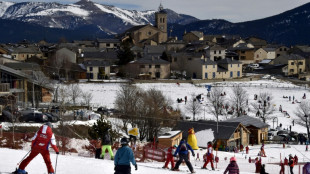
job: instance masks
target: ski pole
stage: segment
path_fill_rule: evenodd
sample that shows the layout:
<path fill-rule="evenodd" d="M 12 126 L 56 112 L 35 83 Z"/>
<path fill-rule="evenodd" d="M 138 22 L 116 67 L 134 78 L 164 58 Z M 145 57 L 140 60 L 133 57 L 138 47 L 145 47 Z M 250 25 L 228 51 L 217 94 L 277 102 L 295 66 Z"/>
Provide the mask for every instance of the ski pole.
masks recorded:
<path fill-rule="evenodd" d="M 55 170 L 55 174 L 56 174 L 57 162 L 58 158 L 58 154 L 57 153 L 56 157 Z"/>
<path fill-rule="evenodd" d="M 28 153 L 23 157 L 19 163 L 16 164 L 19 165 L 26 157 L 31 151 L 32 150 L 28 151 Z"/>

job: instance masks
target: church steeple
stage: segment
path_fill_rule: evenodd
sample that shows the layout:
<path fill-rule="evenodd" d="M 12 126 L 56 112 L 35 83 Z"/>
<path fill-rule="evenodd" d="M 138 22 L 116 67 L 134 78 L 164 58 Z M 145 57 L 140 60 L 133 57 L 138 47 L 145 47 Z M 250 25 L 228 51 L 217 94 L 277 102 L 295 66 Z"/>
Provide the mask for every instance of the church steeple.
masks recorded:
<path fill-rule="evenodd" d="M 160 3 L 158 10 L 158 12 L 162 12 L 160 11 L 164 10 L 162 3 Z"/>

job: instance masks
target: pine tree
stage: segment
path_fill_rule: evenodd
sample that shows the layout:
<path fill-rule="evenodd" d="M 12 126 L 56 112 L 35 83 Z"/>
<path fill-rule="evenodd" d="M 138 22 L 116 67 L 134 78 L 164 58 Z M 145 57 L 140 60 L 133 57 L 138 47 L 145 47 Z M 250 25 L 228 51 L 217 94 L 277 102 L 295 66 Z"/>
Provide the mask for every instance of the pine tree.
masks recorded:
<path fill-rule="evenodd" d="M 119 60 L 117 64 L 121 66 L 121 65 L 125 65 L 129 63 L 129 62 L 134 60 L 134 54 L 130 49 L 130 47 L 131 49 L 130 44 L 131 46 L 130 41 L 126 41 L 121 44 L 121 49 L 117 52 L 117 56 Z"/>
<path fill-rule="evenodd" d="M 112 130 L 112 126 L 110 122 L 106 120 L 103 119 L 103 117 L 99 118 L 96 123 L 90 128 L 89 127 L 88 133 L 91 138 L 96 140 L 100 138 L 101 139 L 103 139 L 104 136 L 108 130 L 113 141 L 121 136 L 121 134 L 114 130 Z"/>

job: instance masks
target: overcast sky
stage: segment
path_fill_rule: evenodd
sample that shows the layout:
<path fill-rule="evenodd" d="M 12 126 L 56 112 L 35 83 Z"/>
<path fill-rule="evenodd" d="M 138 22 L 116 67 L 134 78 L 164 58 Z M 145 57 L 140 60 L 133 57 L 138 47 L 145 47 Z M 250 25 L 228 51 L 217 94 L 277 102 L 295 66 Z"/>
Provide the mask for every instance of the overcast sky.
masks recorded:
<path fill-rule="evenodd" d="M 135 10 L 156 10 L 162 1 L 164 8 L 168 8 L 175 11 L 179 13 L 191 15 L 200 19 L 224 19 L 233 22 L 239 22 L 263 18 L 278 14 L 283 12 L 294 8 L 309 2 L 309 0 L 91 0 L 98 3 L 103 4 L 113 5 L 121 8 Z M 20 2 L 29 1 L 49 2 L 70 3 L 74 3 L 79 0 L 3 0 L 6 1 Z"/>

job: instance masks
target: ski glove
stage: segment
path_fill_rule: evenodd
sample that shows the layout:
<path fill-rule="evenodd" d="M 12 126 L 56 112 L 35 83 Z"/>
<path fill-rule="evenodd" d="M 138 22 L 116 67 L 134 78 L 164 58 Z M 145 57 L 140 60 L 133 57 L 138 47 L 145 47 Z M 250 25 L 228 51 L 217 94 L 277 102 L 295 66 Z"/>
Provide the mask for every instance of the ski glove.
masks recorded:
<path fill-rule="evenodd" d="M 193 153 L 192 156 L 195 157 L 195 153 Z"/>
<path fill-rule="evenodd" d="M 137 163 L 135 166 L 135 170 L 138 170 Z"/>

